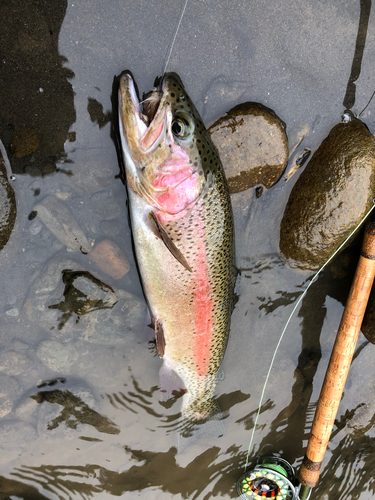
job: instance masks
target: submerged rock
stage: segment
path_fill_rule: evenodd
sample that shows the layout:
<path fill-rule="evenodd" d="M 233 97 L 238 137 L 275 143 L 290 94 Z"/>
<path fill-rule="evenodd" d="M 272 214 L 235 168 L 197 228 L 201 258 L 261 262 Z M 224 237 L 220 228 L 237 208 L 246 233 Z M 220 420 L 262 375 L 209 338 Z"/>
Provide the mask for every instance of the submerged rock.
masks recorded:
<path fill-rule="evenodd" d="M 113 197 L 109 191 L 99 191 L 92 195 L 90 200 L 93 211 L 101 220 L 113 220 L 121 215 L 121 209 L 119 205 L 114 201 Z"/>
<path fill-rule="evenodd" d="M 109 240 L 102 240 L 94 246 L 89 258 L 95 262 L 102 270 L 115 279 L 120 279 L 130 270 L 130 266 L 126 257 L 117 244 Z"/>
<path fill-rule="evenodd" d="M 14 376 L 20 375 L 29 369 L 33 364 L 31 360 L 25 355 L 21 353 L 14 351 L 4 351 L 0 353 L 0 373 L 7 375 Z"/>
<path fill-rule="evenodd" d="M 82 354 L 76 348 L 76 344 L 66 343 L 61 343 L 55 340 L 47 340 L 41 342 L 38 346 L 36 353 L 37 357 L 51 370 L 56 372 L 65 374 L 70 373 L 74 366 L 74 369 Z"/>
<path fill-rule="evenodd" d="M 86 254 L 92 249 L 85 235 L 78 225 L 70 211 L 62 201 L 51 195 L 47 197 L 39 204 L 34 209 L 37 213 L 38 216 L 46 226 L 62 244 L 67 246 L 70 251 L 80 251 Z"/>
<path fill-rule="evenodd" d="M 98 345 L 81 340 L 65 342 L 60 342 L 56 340 L 45 340 L 40 342 L 36 350 L 36 355 L 46 368 L 55 372 L 57 376 L 80 378 L 86 381 L 97 390 L 107 391 L 118 386 L 118 381 L 124 379 L 128 376 L 128 367 L 131 359 L 134 361 L 134 350 L 137 346 L 134 336 L 127 335 L 123 340 L 123 343 L 112 346 L 104 345 Z"/>
<path fill-rule="evenodd" d="M 4 417 L 12 411 L 13 404 L 10 398 L 6 396 L 2 396 L 0 393 L 0 418 Z"/>
<path fill-rule="evenodd" d="M 126 334 L 130 331 L 138 328 L 145 315 L 145 305 L 143 301 L 132 295 L 122 290 L 116 290 L 101 281 L 87 271 L 80 269 L 79 264 L 71 259 L 56 258 L 51 260 L 33 284 L 25 301 L 24 310 L 29 319 L 36 322 L 44 329 L 53 333 L 54 337 L 65 340 L 74 339 L 80 339 L 95 343 L 111 345 L 122 343 Z"/>
<path fill-rule="evenodd" d="M 92 393 L 87 387 L 81 386 L 73 386 L 62 389 L 40 390 L 36 394 L 29 396 L 39 405 L 38 412 L 38 429 L 39 435 L 49 438 L 63 439 L 76 438 L 78 433 L 80 433 L 84 430 L 90 432 L 89 426 L 95 428 L 99 433 L 118 434 L 120 430 L 115 423 L 103 416 L 98 412 L 99 408 Z"/>
<path fill-rule="evenodd" d="M 16 217 L 16 203 L 14 191 L 10 183 L 9 182 L 4 159 L 0 150 L 0 251 L 5 246 L 9 239 L 15 223 Z"/>
<path fill-rule="evenodd" d="M 63 294 L 65 299 L 56 304 L 48 305 L 49 309 L 55 309 L 60 310 L 62 314 L 60 320 L 58 327 L 60 331 L 67 321 L 71 318 L 73 314 L 77 315 L 76 324 L 81 316 L 100 309 L 111 309 L 118 301 L 115 293 L 113 289 L 93 276 L 92 274 L 86 271 L 73 271 L 65 268 L 62 272 L 62 280 L 65 286 Z"/>
<path fill-rule="evenodd" d="M 375 186 L 375 139 L 364 123 L 356 118 L 346 123 L 340 123 L 333 128 L 317 150 L 297 181 L 291 193 L 281 222 L 280 237 L 280 251 L 287 259 L 291 259 L 291 266 L 314 270 L 320 268 L 357 225 L 372 206 Z"/>
<path fill-rule="evenodd" d="M 21 421 L 17 420 L 6 420 L 0 423 L 0 440 L 2 448 L 8 451 L 13 451 L 13 450 L 25 447 L 30 443 L 38 438 L 37 432 L 34 426 L 26 422 Z"/>
<path fill-rule="evenodd" d="M 237 193 L 248 189 L 254 186 L 261 184 L 269 188 L 280 178 L 288 162 L 288 144 L 285 129 L 285 125 L 272 110 L 258 103 L 248 102 L 234 107 L 223 117 L 217 120 L 209 129 L 213 141 L 219 152 L 227 178 L 230 193 Z"/>

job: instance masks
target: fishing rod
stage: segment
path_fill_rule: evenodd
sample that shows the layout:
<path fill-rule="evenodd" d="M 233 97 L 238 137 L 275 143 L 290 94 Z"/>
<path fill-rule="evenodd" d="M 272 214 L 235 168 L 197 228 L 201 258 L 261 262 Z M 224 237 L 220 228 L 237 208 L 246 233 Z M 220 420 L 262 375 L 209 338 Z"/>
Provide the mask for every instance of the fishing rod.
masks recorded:
<path fill-rule="evenodd" d="M 297 479 L 292 466 L 284 459 L 277 457 L 264 457 L 253 470 L 244 473 L 237 483 L 237 490 L 240 497 L 245 500 L 260 500 L 264 498 L 274 498 L 278 500 L 309 500 L 311 493 L 311 489 L 317 485 L 322 462 L 329 440 L 340 402 L 356 345 L 375 275 L 375 222 L 367 221 L 365 228 L 365 233 L 360 257 L 333 348 L 318 402 L 305 455 Z"/>

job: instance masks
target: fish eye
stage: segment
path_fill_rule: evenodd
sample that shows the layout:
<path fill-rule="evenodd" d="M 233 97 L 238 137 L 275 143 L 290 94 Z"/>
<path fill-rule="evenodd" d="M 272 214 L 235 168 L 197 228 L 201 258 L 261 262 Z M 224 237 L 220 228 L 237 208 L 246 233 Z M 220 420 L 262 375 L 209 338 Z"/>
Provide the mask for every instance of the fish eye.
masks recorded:
<path fill-rule="evenodd" d="M 194 125 L 191 119 L 185 114 L 180 113 L 175 115 L 172 121 L 172 127 L 171 125 L 172 132 L 175 136 L 181 139 L 185 139 L 193 133 L 194 129 Z"/>

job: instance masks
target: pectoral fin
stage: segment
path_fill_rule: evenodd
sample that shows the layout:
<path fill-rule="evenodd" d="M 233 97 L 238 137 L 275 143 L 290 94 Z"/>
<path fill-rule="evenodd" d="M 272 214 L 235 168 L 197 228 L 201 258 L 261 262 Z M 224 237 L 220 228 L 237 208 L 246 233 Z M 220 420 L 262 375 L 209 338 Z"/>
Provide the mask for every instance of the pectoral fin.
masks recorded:
<path fill-rule="evenodd" d="M 175 258 L 190 272 L 192 272 L 192 270 L 184 256 L 181 252 L 172 241 L 167 233 L 163 227 L 159 222 L 154 212 L 152 210 L 149 214 L 149 219 L 154 223 L 152 228 L 157 237 L 161 239 L 165 245 Z"/>

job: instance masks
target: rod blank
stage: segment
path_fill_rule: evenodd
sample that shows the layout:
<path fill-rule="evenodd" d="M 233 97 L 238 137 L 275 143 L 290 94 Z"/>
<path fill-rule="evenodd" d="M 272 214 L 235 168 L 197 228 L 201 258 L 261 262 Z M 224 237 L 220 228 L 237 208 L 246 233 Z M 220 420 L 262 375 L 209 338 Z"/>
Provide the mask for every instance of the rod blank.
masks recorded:
<path fill-rule="evenodd" d="M 302 485 L 311 488 L 317 485 L 319 477 L 321 465 L 330 437 L 352 359 L 375 275 L 375 224 L 369 221 L 366 225 L 361 254 L 343 314 L 319 398 L 305 456 L 303 460 L 299 475 L 299 479 Z"/>

